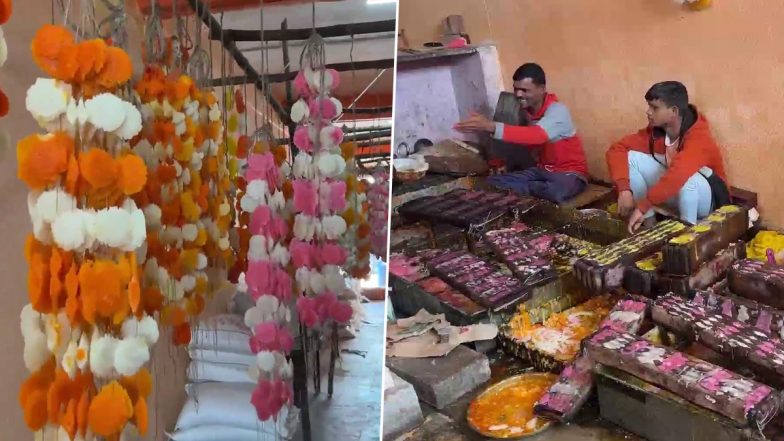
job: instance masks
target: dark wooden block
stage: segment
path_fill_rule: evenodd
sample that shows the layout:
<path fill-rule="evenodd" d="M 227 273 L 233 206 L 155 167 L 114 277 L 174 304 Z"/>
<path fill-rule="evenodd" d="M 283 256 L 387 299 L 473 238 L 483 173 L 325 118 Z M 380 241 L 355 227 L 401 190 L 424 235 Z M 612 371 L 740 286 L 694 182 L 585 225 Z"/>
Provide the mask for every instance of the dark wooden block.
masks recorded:
<path fill-rule="evenodd" d="M 687 227 L 680 222 L 672 220 L 666 220 L 649 229 L 597 250 L 589 252 L 587 256 L 576 261 L 574 270 L 579 280 L 591 291 L 600 293 L 622 286 L 625 267 L 660 250 L 664 243 L 674 236 L 684 231 Z"/>
<path fill-rule="evenodd" d="M 727 278 L 729 291 L 733 294 L 767 305 L 776 309 L 784 309 L 784 266 L 745 259 L 734 263 L 728 274 Z"/>
<path fill-rule="evenodd" d="M 687 276 L 695 272 L 701 265 L 714 257 L 717 253 L 726 248 L 733 242 L 742 239 L 748 227 L 748 213 L 746 209 L 736 206 L 726 206 L 719 209 L 681 234 L 671 239 L 663 248 L 663 263 L 662 268 L 665 274 Z"/>
<path fill-rule="evenodd" d="M 627 333 L 621 333 L 608 329 L 603 329 L 587 340 L 585 346 L 588 354 L 593 361 L 628 372 L 646 381 L 675 393 L 691 402 L 729 418 L 739 425 L 763 428 L 779 411 L 781 404 L 781 395 L 768 386 L 746 378 L 727 370 L 666 347 L 658 346 Z"/>

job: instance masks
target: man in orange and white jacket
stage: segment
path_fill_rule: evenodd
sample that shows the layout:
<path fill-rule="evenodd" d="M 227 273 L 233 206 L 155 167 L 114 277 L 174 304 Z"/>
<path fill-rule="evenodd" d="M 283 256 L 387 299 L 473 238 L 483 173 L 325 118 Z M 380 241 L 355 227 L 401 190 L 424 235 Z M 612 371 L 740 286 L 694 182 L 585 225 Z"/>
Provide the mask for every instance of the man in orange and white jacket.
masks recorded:
<path fill-rule="evenodd" d="M 721 152 L 711 133 L 708 122 L 689 101 L 687 88 L 677 81 L 666 81 L 654 85 L 646 92 L 648 127 L 627 136 L 612 145 L 605 154 L 610 174 L 618 193 L 619 214 L 629 217 L 629 230 L 634 231 L 647 219 L 653 220 L 654 213 L 652 207 L 666 204 L 677 208 L 681 219 L 692 224 L 706 216 L 715 208 L 713 190 L 709 178 L 729 189 Z"/>

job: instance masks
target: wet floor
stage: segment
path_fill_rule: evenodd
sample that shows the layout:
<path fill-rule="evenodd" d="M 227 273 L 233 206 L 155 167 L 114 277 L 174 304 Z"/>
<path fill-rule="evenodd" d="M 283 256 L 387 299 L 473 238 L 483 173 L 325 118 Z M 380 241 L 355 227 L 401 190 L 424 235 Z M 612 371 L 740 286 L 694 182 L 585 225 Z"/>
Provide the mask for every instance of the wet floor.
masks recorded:
<path fill-rule="evenodd" d="M 386 303 L 377 301 L 364 304 L 367 316 L 355 339 L 343 341 L 341 345 L 341 358 L 336 362 L 333 397 L 327 397 L 329 351 L 324 351 L 321 356 L 323 378 L 321 384 L 321 393 L 314 396 L 312 380 L 308 383 L 311 391 L 309 398 L 312 441 L 380 441 L 381 403 L 381 393 L 383 373 L 383 360 L 385 316 L 384 307 Z M 297 439 L 302 440 L 301 432 Z"/>

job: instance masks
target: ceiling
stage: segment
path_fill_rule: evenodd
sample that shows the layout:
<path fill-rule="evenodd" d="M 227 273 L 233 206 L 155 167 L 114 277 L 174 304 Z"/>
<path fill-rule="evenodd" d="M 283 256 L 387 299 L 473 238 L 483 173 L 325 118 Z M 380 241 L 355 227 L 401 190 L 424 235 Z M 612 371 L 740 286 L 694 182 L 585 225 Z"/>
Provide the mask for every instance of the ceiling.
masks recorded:
<path fill-rule="evenodd" d="M 396 36 L 394 32 L 379 34 L 357 35 L 352 42 L 352 37 L 325 38 L 326 46 L 325 56 L 327 64 L 355 61 L 369 61 L 394 58 L 395 52 Z M 342 0 L 315 3 L 315 27 L 389 20 L 396 19 L 396 2 L 371 4 L 366 0 Z M 356 96 L 370 86 L 365 95 L 370 101 L 364 105 L 390 106 L 394 79 L 393 69 L 388 69 L 374 82 L 381 71 L 376 69 L 341 73 L 341 85 L 335 95 L 345 99 Z M 313 25 L 313 5 L 309 2 L 304 4 L 279 4 L 265 5 L 263 9 L 264 30 L 280 29 L 284 18 L 288 21 L 288 29 L 310 29 Z M 213 14 L 216 19 L 223 22 L 223 29 L 259 30 L 261 18 L 259 7 Z M 268 72 L 273 73 L 285 72 L 281 42 L 267 42 Z M 261 71 L 262 55 L 261 44 L 257 42 L 238 42 L 237 45 L 257 71 Z M 290 41 L 288 43 L 292 72 L 300 69 L 299 61 L 305 41 Z M 285 95 L 283 84 L 276 84 L 275 94 L 282 102 Z M 372 104 L 374 96 L 378 97 L 378 104 Z"/>

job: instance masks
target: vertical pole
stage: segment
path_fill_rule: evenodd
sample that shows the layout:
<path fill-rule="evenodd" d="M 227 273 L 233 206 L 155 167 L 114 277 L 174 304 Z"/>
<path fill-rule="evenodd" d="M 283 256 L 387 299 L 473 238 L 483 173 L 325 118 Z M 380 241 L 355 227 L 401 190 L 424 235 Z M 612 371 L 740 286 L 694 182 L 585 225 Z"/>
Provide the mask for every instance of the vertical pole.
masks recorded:
<path fill-rule="evenodd" d="M 290 56 L 288 48 L 288 36 L 287 32 L 288 28 L 286 17 L 281 24 L 282 40 L 282 50 L 284 69 L 284 73 L 290 73 L 291 69 L 290 64 Z M 296 128 L 296 124 L 289 120 L 288 128 L 289 132 L 289 141 L 290 153 L 292 158 L 297 154 L 298 150 L 293 141 Z M 285 82 L 286 103 L 287 109 L 290 113 L 291 106 L 293 105 L 293 98 L 292 83 L 290 79 Z"/>

